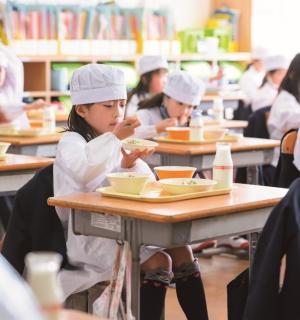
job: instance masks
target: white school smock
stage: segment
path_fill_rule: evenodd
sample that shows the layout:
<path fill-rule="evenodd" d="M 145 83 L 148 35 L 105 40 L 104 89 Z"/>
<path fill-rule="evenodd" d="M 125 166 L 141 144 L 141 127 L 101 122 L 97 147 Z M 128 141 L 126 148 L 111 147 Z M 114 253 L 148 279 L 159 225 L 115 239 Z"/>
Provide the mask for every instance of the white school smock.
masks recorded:
<path fill-rule="evenodd" d="M 29 128 L 29 122 L 27 116 L 25 112 L 21 110 L 25 104 L 22 101 L 23 97 L 24 83 L 24 73 L 23 64 L 21 60 L 7 47 L 1 44 L 0 45 L 0 50 L 5 54 L 7 59 L 6 76 L 4 83 L 2 87 L 0 87 L 0 105 L 4 108 L 14 108 L 12 109 L 20 108 L 20 114 L 12 123 L 22 128 Z M 11 110 L 7 110 L 8 115 Z M 17 111 L 13 110 L 12 112 L 14 113 Z"/>
<path fill-rule="evenodd" d="M 269 118 L 267 123 L 270 136 L 271 139 L 275 139 L 280 140 L 285 132 L 293 128 L 300 128 L 300 105 L 294 96 L 288 92 L 283 89 L 277 96 L 272 106 Z M 275 151 L 272 163 L 272 165 L 276 166 L 279 158 L 279 148 L 276 148 Z"/>
<path fill-rule="evenodd" d="M 157 125 L 160 121 L 164 120 L 161 114 L 160 109 L 159 107 L 152 107 L 154 108 L 144 109 L 138 110 L 137 115 L 138 118 L 141 124 L 141 126 L 137 128 L 136 128 L 134 136 L 138 138 L 147 139 L 153 138 L 154 137 L 158 135 L 158 133 L 156 129 L 156 123 Z"/>
<path fill-rule="evenodd" d="M 103 185 L 107 185 L 105 177 L 108 173 L 115 171 L 120 171 L 121 154 L 120 150 L 121 146 L 121 142 L 113 133 L 106 133 L 94 139 L 87 143 L 83 137 L 77 133 L 73 132 L 67 132 L 62 137 L 58 145 L 56 158 L 54 164 L 54 196 L 61 196 L 77 192 L 90 192 Z M 81 270 L 62 270 L 59 274 L 59 278 L 65 298 L 74 293 L 82 291 L 89 288 L 95 284 L 102 281 L 106 281 L 110 279 L 117 246 L 114 240 L 90 236 L 79 236 L 74 234 L 72 228 L 71 209 L 56 207 L 57 213 L 63 224 L 64 228 L 67 232 L 67 254 L 71 263 L 75 265 L 80 266 Z M 155 247 L 141 247 L 141 262 L 145 261 L 155 253 L 163 249 Z M 146 163 L 138 159 L 136 166 L 130 169 L 123 169 L 123 171 L 129 171 L 148 172 L 154 177 L 150 169 Z"/>
<path fill-rule="evenodd" d="M 240 88 L 243 92 L 245 94 L 245 98 L 244 100 L 247 105 L 252 103 L 253 100 L 256 94 L 258 89 L 262 83 L 265 73 L 256 71 L 253 66 L 250 66 L 250 67 L 242 76 L 240 80 Z"/>
<path fill-rule="evenodd" d="M 293 162 L 296 168 L 300 171 L 300 130 L 298 130 L 297 138 L 294 150 L 294 162 Z"/>
<path fill-rule="evenodd" d="M 261 88 L 259 88 L 251 104 L 252 110 L 254 112 L 264 107 L 271 106 L 273 103 L 278 93 L 278 89 L 271 81 L 267 81 Z"/>
<path fill-rule="evenodd" d="M 144 94 L 139 94 L 141 95 L 135 94 L 133 95 L 128 103 L 127 102 L 126 109 L 126 116 L 132 116 L 136 115 L 139 105 L 140 102 L 150 98 L 151 97 L 150 94 L 146 93 Z"/>

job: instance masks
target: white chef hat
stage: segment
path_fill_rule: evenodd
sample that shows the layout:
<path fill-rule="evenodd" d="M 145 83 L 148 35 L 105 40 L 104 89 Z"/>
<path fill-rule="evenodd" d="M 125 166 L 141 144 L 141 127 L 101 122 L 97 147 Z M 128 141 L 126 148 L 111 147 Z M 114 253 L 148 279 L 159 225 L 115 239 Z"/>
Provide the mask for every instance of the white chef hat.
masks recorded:
<path fill-rule="evenodd" d="M 176 71 L 168 75 L 166 84 L 163 92 L 167 95 L 176 100 L 180 102 L 194 106 L 199 104 L 203 95 L 205 91 L 205 86 L 203 81 L 193 76 L 185 71 Z"/>
<path fill-rule="evenodd" d="M 258 47 L 254 47 L 252 51 L 252 59 L 258 59 L 260 60 L 265 58 L 268 54 L 268 49 L 264 48 L 266 47 L 256 46 Z"/>
<path fill-rule="evenodd" d="M 265 69 L 266 73 L 267 72 L 278 69 L 287 69 L 289 65 L 289 62 L 285 56 L 281 55 L 272 55 L 274 56 L 269 56 L 264 59 Z"/>
<path fill-rule="evenodd" d="M 73 73 L 70 84 L 70 89 L 71 101 L 73 105 L 93 103 L 101 102 L 111 100 L 126 99 L 127 97 L 124 75 L 124 72 L 114 67 L 102 64 L 94 64 L 85 65 L 79 68 Z"/>
<path fill-rule="evenodd" d="M 168 69 L 168 64 L 167 60 L 163 57 L 159 55 L 146 55 L 141 57 L 138 63 L 138 69 L 139 75 L 142 75 L 148 72 L 153 71 L 159 69 Z"/>
<path fill-rule="evenodd" d="M 0 51 L 0 66 L 5 67 L 7 67 L 7 59 L 6 54 Z"/>

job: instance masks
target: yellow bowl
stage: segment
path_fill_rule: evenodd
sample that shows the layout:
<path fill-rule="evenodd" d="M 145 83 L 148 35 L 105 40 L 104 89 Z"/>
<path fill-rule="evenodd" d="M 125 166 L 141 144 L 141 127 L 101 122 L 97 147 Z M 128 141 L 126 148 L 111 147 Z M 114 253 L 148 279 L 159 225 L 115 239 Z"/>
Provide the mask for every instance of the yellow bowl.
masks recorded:
<path fill-rule="evenodd" d="M 33 128 L 43 128 L 44 126 L 44 121 L 42 120 L 29 120 L 30 127 Z"/>
<path fill-rule="evenodd" d="M 108 179 L 110 184 L 116 192 L 122 193 L 133 194 L 140 194 L 142 191 L 149 177 L 148 173 L 126 172 L 120 172 L 116 173 L 111 173 L 107 175 L 107 179 Z"/>
<path fill-rule="evenodd" d="M 182 166 L 162 166 L 158 167 L 155 167 L 154 169 L 159 179 L 178 178 L 192 178 L 193 174 L 198 169 L 194 167 Z"/>
<path fill-rule="evenodd" d="M 223 128 L 213 128 L 209 129 L 204 129 L 203 135 L 205 140 L 222 140 L 225 136 L 225 135 L 228 130 L 229 129 Z"/>
<path fill-rule="evenodd" d="M 170 139 L 177 140 L 190 140 L 190 128 L 186 127 L 167 127 L 166 130 L 168 134 L 168 138 Z"/>
<path fill-rule="evenodd" d="M 139 150 L 140 151 L 148 150 L 153 149 L 158 145 L 158 143 L 148 140 L 141 139 L 135 138 L 128 138 L 124 140 L 123 141 L 123 148 L 129 151 Z"/>
<path fill-rule="evenodd" d="M 11 144 L 6 142 L 0 142 L 0 155 L 3 156 L 5 155 L 8 149 Z"/>
<path fill-rule="evenodd" d="M 159 183 L 164 191 L 168 192 L 168 193 L 177 195 L 178 194 L 194 193 L 198 192 L 211 190 L 217 183 L 217 181 L 212 180 L 208 179 L 192 178 L 176 178 L 174 179 L 165 179 L 159 180 Z"/>

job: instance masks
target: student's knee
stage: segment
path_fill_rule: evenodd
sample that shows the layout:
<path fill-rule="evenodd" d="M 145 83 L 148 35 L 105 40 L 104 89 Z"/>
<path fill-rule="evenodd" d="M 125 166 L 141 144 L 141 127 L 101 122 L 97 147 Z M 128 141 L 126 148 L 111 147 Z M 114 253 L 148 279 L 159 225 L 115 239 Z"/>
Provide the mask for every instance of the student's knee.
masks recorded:
<path fill-rule="evenodd" d="M 141 266 L 142 271 L 144 271 L 156 269 L 160 268 L 169 272 L 172 270 L 172 260 L 170 256 L 170 255 L 165 252 L 157 252 L 146 261 Z"/>
<path fill-rule="evenodd" d="M 150 284 L 168 286 L 173 278 L 172 267 L 172 262 L 171 257 L 167 253 L 163 252 L 158 252 L 149 259 L 144 263 L 142 265 L 142 273 L 141 271 L 142 279 L 142 285 Z"/>
<path fill-rule="evenodd" d="M 193 262 L 194 260 L 194 258 L 192 250 L 190 246 L 185 246 L 181 247 L 168 249 L 166 251 L 170 256 L 172 260 L 173 268 L 176 268 L 180 266 L 185 263 Z"/>

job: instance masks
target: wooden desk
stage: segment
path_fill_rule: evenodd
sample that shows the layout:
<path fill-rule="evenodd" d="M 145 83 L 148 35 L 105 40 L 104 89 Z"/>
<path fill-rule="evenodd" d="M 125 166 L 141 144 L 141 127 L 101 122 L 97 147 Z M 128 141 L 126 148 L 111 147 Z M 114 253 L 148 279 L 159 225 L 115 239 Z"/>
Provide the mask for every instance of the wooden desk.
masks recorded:
<path fill-rule="evenodd" d="M 214 126 L 219 127 L 231 129 L 241 129 L 243 131 L 242 129 L 246 128 L 248 124 L 248 121 L 234 120 L 226 120 L 219 125 L 205 125 L 205 128 L 216 127 Z"/>
<path fill-rule="evenodd" d="M 55 157 L 57 144 L 62 134 L 58 133 L 57 134 L 45 135 L 30 137 L 5 136 L 0 136 L 0 142 L 7 142 L 11 143 L 9 150 L 10 153 L 28 155 L 34 156 L 51 157 Z"/>
<path fill-rule="evenodd" d="M 142 244 L 148 244 L 164 247 L 171 247 L 180 246 L 210 239 L 237 234 L 243 234 L 256 232 L 262 229 L 272 209 L 286 193 L 286 189 L 259 186 L 236 184 L 230 194 L 170 203 L 148 203 L 103 197 L 97 193 L 83 193 L 48 199 L 48 204 L 72 209 L 73 227 L 75 233 L 128 241 L 132 249 L 133 265 L 132 281 L 133 289 L 133 313 L 139 320 L 139 294 L 140 286 L 139 282 L 140 270 L 139 249 Z M 103 223 L 106 219 L 107 223 Z"/>
<path fill-rule="evenodd" d="M 161 141 L 155 150 L 155 154 L 149 158 L 149 163 L 151 166 L 158 165 L 180 165 L 197 167 L 198 170 L 207 170 L 212 169 L 216 150 L 216 143 L 199 145 L 167 143 Z M 249 138 L 244 138 L 239 141 L 231 143 L 231 150 L 234 167 L 248 167 L 249 172 L 248 183 L 257 184 L 258 178 L 258 166 L 262 164 L 270 164 L 272 160 L 274 149 L 280 145 L 280 141 L 267 139 Z"/>
<path fill-rule="evenodd" d="M 219 91 L 221 92 L 210 93 L 206 93 L 202 99 L 201 98 L 201 102 L 208 102 L 213 101 L 216 97 L 220 97 L 224 100 L 222 101 L 237 100 L 241 100 L 245 99 L 245 94 L 241 91 L 223 91 L 225 92 Z"/>
<path fill-rule="evenodd" d="M 13 194 L 32 178 L 36 171 L 53 163 L 53 159 L 39 157 L 35 157 L 22 155 L 8 154 L 6 159 L 0 162 L 0 195 Z"/>

